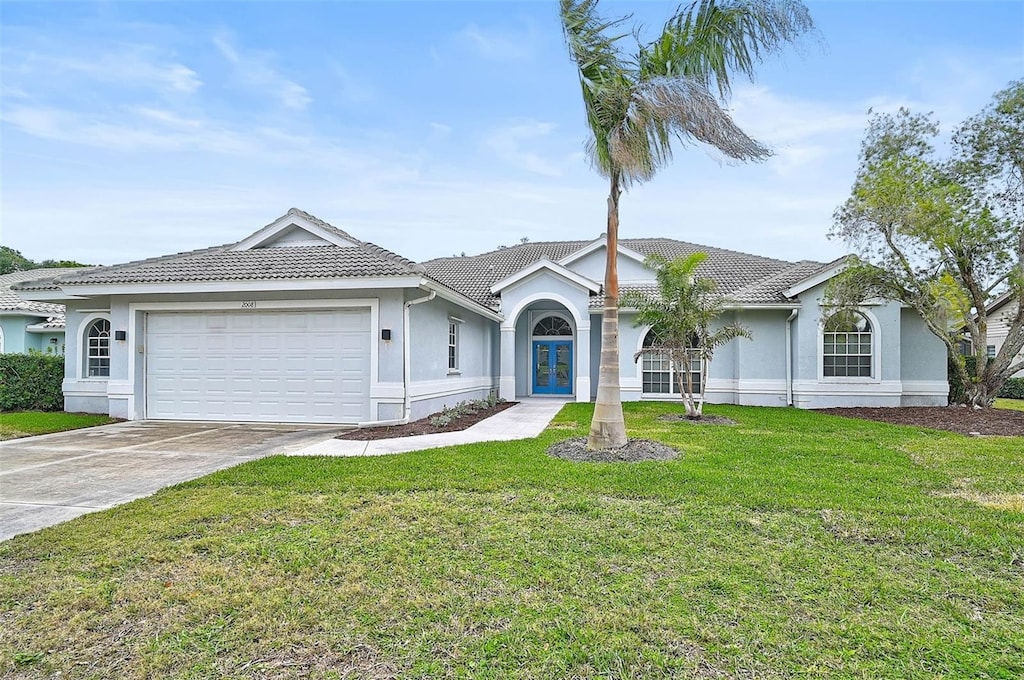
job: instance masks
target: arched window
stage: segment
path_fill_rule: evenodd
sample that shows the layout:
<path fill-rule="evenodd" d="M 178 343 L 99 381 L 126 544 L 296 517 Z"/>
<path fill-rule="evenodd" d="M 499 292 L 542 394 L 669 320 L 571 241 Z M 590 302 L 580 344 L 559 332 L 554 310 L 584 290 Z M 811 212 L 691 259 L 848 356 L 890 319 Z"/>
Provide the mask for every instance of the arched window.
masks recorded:
<path fill-rule="evenodd" d="M 568 337 L 573 335 L 572 329 L 568 321 L 558 316 L 546 316 L 538 321 L 535 325 L 533 331 L 533 336 L 557 336 Z"/>
<path fill-rule="evenodd" d="M 647 351 L 642 354 L 642 394 L 680 394 L 679 381 L 676 377 L 676 372 L 668 352 Z M 689 369 L 690 370 L 694 393 L 699 393 L 701 380 L 701 363 L 698 357 L 691 357 Z M 646 333 L 642 345 L 644 349 L 659 346 L 661 343 L 656 331 L 652 329 Z"/>
<path fill-rule="evenodd" d="M 844 310 L 834 314 L 825 321 L 823 335 L 823 377 L 873 377 L 873 332 L 871 324 L 862 313 L 850 310 Z"/>
<path fill-rule="evenodd" d="M 85 360 L 87 377 L 109 377 L 110 369 L 110 320 L 103 318 L 98 318 L 88 326 L 85 336 Z"/>

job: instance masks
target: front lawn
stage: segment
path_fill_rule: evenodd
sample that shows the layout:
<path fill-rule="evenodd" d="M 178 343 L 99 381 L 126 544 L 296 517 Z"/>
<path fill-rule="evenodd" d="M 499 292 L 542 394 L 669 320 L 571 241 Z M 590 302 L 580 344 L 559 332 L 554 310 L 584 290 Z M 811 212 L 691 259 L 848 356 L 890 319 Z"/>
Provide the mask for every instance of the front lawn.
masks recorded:
<path fill-rule="evenodd" d="M 671 407 L 650 402 L 626 405 L 630 434 L 666 441 L 684 452 L 678 461 L 636 464 L 578 464 L 547 457 L 543 451 L 554 440 L 586 434 L 592 406 L 570 403 L 540 439 L 359 459 L 272 457 L 204 477 L 138 501 L 0 544 L 0 673 L 28 677 L 438 677 L 528 678 L 791 677 L 1021 677 L 1024 662 L 1024 438 L 976 438 L 787 409 L 711 407 L 708 412 L 738 421 L 733 427 L 657 421 Z"/>
<path fill-rule="evenodd" d="M 1024 400 L 1003 398 L 996 398 L 994 404 L 995 408 L 1000 408 L 1020 411 L 1024 411 Z"/>
<path fill-rule="evenodd" d="M 104 415 L 77 413 L 29 411 L 21 412 L 6 412 L 0 413 L 0 440 L 64 431 L 113 423 L 117 420 Z"/>

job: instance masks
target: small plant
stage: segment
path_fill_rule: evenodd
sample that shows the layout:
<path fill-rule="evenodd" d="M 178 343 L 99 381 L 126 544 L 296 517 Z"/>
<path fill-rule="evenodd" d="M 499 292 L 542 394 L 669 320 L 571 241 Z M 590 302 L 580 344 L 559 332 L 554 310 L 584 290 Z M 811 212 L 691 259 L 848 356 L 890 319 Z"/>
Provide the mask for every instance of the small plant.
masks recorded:
<path fill-rule="evenodd" d="M 471 415 L 475 415 L 483 411 L 493 408 L 498 404 L 505 403 L 505 399 L 497 397 L 494 393 L 489 393 L 488 398 L 462 401 L 452 406 L 443 408 L 440 412 L 430 417 L 429 422 L 433 427 L 444 427 L 461 418 Z"/>

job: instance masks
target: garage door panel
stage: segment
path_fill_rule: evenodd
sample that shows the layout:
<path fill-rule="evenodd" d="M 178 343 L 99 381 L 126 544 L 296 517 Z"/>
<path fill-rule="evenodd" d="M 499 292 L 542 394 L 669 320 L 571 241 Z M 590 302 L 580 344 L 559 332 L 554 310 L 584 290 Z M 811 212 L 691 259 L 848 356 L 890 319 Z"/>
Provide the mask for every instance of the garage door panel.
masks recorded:
<path fill-rule="evenodd" d="M 310 422 L 359 422 L 369 419 L 369 359 L 371 335 L 369 309 L 326 311 L 151 313 L 147 319 L 147 414 L 149 418 Z"/>

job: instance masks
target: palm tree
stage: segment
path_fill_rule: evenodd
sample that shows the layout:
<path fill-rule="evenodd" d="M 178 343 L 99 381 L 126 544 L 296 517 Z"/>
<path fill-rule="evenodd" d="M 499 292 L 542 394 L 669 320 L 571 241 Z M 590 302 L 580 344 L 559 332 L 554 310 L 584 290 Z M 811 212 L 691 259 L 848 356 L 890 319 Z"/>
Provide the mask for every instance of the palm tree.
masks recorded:
<path fill-rule="evenodd" d="M 731 92 L 730 74 L 736 71 L 752 79 L 756 63 L 813 28 L 813 22 L 805 6 L 797 0 L 699 0 L 677 10 L 654 41 L 641 44 L 638 32 L 632 33 L 637 42 L 636 52 L 628 55 L 619 49 L 620 27 L 629 17 L 608 21 L 597 15 L 598 0 L 561 0 L 560 13 L 569 53 L 577 67 L 588 125 L 592 134 L 586 149 L 596 170 L 608 180 L 607 249 L 600 367 L 596 403 L 588 443 L 590 450 L 624 446 L 627 441 L 621 403 L 619 377 L 617 256 L 620 194 L 634 184 L 646 181 L 671 160 L 673 140 L 685 145 L 700 141 L 714 147 L 734 160 L 765 160 L 772 152 L 743 132 L 731 119 L 722 104 Z"/>
<path fill-rule="evenodd" d="M 751 338 L 750 330 L 736 322 L 711 327 L 725 310 L 726 298 L 715 291 L 716 285 L 711 279 L 697 276 L 697 270 L 708 256 L 702 252 L 696 252 L 687 257 L 669 261 L 657 254 L 647 257 L 647 265 L 655 270 L 660 295 L 654 296 L 635 290 L 626 292 L 621 299 L 622 306 L 637 309 L 636 326 L 650 325 L 656 338 L 655 343 L 634 354 L 634 362 L 646 353 L 667 354 L 673 366 L 679 391 L 683 398 L 687 417 L 699 420 L 702 416 L 709 365 L 717 348 L 737 337 Z M 692 366 L 695 361 L 700 363 L 699 383 L 694 386 Z"/>

